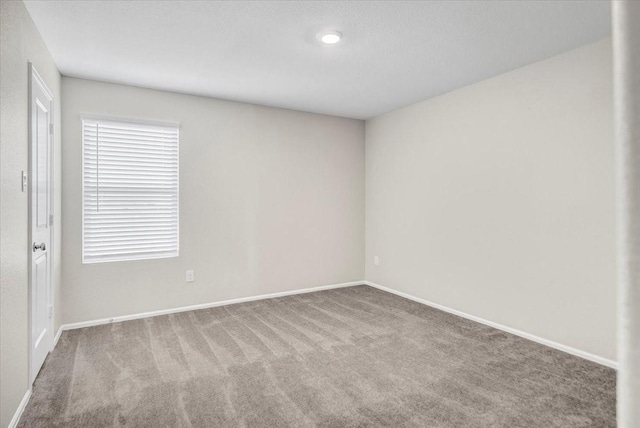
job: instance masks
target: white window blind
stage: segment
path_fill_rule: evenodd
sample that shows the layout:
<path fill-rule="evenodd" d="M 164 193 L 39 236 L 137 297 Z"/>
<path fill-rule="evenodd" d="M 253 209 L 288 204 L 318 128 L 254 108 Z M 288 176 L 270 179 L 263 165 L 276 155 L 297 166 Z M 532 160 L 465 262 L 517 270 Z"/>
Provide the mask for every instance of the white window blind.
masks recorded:
<path fill-rule="evenodd" d="M 161 125 L 84 118 L 83 123 L 83 263 L 88 263 L 171 257 L 178 255 L 179 245 L 179 202 L 178 187 L 179 131 L 177 126 Z"/>

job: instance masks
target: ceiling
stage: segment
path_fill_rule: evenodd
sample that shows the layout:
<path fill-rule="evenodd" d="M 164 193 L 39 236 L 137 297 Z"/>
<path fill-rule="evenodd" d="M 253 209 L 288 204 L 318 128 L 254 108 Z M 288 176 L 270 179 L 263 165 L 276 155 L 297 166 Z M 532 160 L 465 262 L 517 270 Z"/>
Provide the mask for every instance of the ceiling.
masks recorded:
<path fill-rule="evenodd" d="M 610 35 L 610 1 L 524 1 L 426 1 L 422 2 L 270 1 L 253 2 L 153 1 L 24 1 L 61 73 L 65 75 L 360 119 L 366 119 L 473 83 L 603 38 Z M 323 30 L 337 30 L 343 33 L 342 42 L 332 46 L 321 45 L 316 35 Z"/>

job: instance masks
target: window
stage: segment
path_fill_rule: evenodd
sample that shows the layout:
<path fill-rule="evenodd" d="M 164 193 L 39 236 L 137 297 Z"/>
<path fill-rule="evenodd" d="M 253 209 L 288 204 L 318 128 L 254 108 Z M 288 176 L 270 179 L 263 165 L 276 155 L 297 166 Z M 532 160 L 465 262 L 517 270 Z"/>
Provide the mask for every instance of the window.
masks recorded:
<path fill-rule="evenodd" d="M 178 188 L 179 130 L 177 125 L 163 125 L 84 118 L 83 122 L 83 263 L 89 263 L 172 257 L 177 256 L 179 248 L 178 213 L 179 202 Z"/>

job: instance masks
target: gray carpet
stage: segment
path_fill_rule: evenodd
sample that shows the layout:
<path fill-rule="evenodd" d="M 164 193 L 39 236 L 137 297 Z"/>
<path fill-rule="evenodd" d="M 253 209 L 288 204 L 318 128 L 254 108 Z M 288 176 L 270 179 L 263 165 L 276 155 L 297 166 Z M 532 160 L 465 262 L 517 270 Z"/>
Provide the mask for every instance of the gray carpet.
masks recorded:
<path fill-rule="evenodd" d="M 50 354 L 35 383 L 33 395 L 20 421 L 20 427 L 345 427 L 376 426 L 409 427 L 615 427 L 615 374 L 614 370 L 366 286 L 353 287 L 181 313 L 64 332 L 55 350 Z"/>

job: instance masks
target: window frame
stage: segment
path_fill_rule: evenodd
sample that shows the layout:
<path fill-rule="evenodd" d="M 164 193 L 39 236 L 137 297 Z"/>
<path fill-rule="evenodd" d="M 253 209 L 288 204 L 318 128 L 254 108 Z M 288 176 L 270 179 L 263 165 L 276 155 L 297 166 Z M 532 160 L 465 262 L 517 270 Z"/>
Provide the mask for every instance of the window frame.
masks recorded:
<path fill-rule="evenodd" d="M 180 122 L 160 121 L 138 118 L 103 115 L 83 114 L 80 115 L 81 127 L 81 205 L 81 258 L 82 264 L 92 264 L 163 259 L 179 257 L 180 253 Z M 160 127 L 175 128 L 176 134 L 176 164 L 177 170 L 176 193 L 176 248 L 175 253 L 158 255 L 151 255 L 137 256 L 130 254 L 125 254 L 119 257 L 97 260 L 87 260 L 85 256 L 85 164 L 85 121 L 127 124 L 153 127 L 154 126 Z"/>

